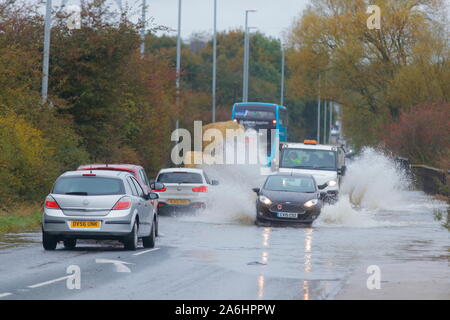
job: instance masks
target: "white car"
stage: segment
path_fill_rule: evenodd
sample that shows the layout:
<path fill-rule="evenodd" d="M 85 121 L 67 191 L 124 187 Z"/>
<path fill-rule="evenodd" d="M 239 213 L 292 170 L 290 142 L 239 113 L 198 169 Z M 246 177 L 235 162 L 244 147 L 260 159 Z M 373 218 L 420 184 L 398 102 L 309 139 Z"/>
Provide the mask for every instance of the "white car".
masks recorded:
<path fill-rule="evenodd" d="M 276 169 L 280 172 L 287 172 L 305 174 L 309 174 L 313 176 L 321 190 L 327 193 L 330 199 L 337 199 L 342 177 L 345 173 L 346 169 L 345 160 L 345 151 L 340 147 L 332 145 L 319 145 L 313 140 L 305 140 L 304 143 L 282 143 Z"/>
<path fill-rule="evenodd" d="M 153 191 L 159 194 L 159 201 L 158 208 L 160 213 L 175 211 L 192 211 L 206 208 L 209 198 L 210 187 L 220 184 L 217 180 L 210 180 L 203 169 L 183 168 L 167 168 L 159 171 L 154 184 L 152 183 Z M 154 188 L 159 185 L 163 184 L 165 188 L 159 189 Z"/>

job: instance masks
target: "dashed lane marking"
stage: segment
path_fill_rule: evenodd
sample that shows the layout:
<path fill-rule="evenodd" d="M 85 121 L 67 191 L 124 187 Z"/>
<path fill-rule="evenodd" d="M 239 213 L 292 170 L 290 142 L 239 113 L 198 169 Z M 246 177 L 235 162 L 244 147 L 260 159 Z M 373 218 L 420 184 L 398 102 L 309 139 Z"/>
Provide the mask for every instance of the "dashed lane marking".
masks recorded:
<path fill-rule="evenodd" d="M 138 256 L 146 253 L 156 251 L 161 249 L 159 248 L 155 248 L 151 249 L 143 251 L 133 254 L 134 256 Z"/>
<path fill-rule="evenodd" d="M 65 280 L 72 276 L 68 275 L 70 276 L 66 276 L 51 280 L 47 281 L 32 285 L 28 286 L 28 288 L 32 288 L 32 289 L 40 287 L 47 285 L 64 280 Z"/>

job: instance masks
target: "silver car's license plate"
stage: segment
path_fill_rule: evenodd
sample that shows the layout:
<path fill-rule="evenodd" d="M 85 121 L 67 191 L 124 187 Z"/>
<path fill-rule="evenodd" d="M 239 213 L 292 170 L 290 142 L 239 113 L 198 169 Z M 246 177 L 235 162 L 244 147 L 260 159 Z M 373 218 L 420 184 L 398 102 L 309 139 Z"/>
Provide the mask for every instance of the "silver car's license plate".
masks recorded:
<path fill-rule="evenodd" d="M 290 218 L 294 219 L 298 218 L 298 213 L 290 213 L 282 212 L 278 212 L 277 215 L 278 217 L 283 218 Z"/>

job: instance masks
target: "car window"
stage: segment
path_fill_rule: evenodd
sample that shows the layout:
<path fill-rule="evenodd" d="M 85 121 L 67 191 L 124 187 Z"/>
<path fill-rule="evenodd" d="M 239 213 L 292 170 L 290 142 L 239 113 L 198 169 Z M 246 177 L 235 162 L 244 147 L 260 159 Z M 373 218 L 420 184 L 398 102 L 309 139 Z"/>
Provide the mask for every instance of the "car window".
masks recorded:
<path fill-rule="evenodd" d="M 89 196 L 94 195 L 108 195 L 125 194 L 125 190 L 122 179 L 113 178 L 95 177 L 85 177 L 75 176 L 73 177 L 62 177 L 57 180 L 54 186 L 52 193 L 57 194 L 62 194 L 85 195 Z"/>
<path fill-rule="evenodd" d="M 132 181 L 135 185 L 137 189 L 138 195 L 138 196 L 142 197 L 144 196 L 144 192 L 138 181 L 134 178 L 131 178 Z"/>
<path fill-rule="evenodd" d="M 148 178 L 146 174 L 145 170 L 141 169 L 140 171 L 141 173 L 142 179 L 143 177 L 143 181 L 148 187 L 150 184 Z"/>
<path fill-rule="evenodd" d="M 201 175 L 201 174 L 190 172 L 166 172 L 160 174 L 157 179 L 157 182 L 166 183 L 170 183 L 191 184 L 201 184 L 203 183 L 203 179 Z"/>
<path fill-rule="evenodd" d="M 329 150 L 307 149 L 299 149 L 287 148 L 282 151 L 280 167 L 283 168 L 314 169 L 325 170 L 336 170 L 336 151 Z"/>
<path fill-rule="evenodd" d="M 132 181 L 132 179 L 130 176 L 127 180 L 127 181 L 129 184 L 132 191 L 132 193 L 134 196 L 138 196 L 138 192 L 136 187 Z"/>
<path fill-rule="evenodd" d="M 271 176 L 267 178 L 264 189 L 272 191 L 300 192 L 303 193 L 312 193 L 316 191 L 315 183 L 312 178 L 305 177 L 283 176 Z"/>

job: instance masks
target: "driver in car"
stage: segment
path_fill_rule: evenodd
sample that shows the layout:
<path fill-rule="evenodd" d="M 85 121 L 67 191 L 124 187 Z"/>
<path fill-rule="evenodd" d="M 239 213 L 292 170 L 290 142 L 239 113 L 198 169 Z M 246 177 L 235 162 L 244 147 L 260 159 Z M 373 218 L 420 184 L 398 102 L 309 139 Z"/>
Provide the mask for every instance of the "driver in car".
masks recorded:
<path fill-rule="evenodd" d="M 292 165 L 297 166 L 301 165 L 302 161 L 302 159 L 298 156 L 297 152 L 291 152 L 289 155 L 289 159 Z"/>

